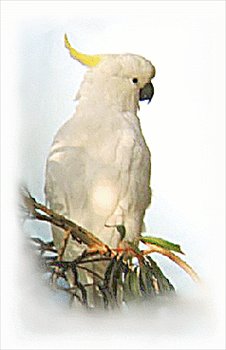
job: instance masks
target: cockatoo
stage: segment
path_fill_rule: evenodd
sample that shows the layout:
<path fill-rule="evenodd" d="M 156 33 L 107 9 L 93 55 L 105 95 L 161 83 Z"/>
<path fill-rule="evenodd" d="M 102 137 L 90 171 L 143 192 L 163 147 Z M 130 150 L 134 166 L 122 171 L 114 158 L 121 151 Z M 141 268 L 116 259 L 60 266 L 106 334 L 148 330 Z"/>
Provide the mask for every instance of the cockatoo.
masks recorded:
<path fill-rule="evenodd" d="M 120 241 L 120 234 L 116 226 L 123 225 L 126 231 L 125 240 L 131 241 L 141 234 L 145 212 L 151 201 L 150 177 L 151 173 L 151 159 L 150 152 L 143 136 L 139 119 L 137 115 L 140 101 L 153 99 L 154 89 L 151 81 L 155 74 L 155 69 L 150 61 L 140 56 L 132 54 L 116 54 L 88 55 L 80 53 L 72 47 L 65 34 L 65 45 L 72 57 L 88 68 L 83 81 L 76 96 L 77 106 L 74 115 L 60 128 L 55 137 L 47 161 L 45 190 L 47 202 L 52 210 L 63 215 L 94 234 L 107 245 L 113 248 L 117 247 Z M 79 244 L 74 239 L 69 239 L 62 260 L 72 261 L 84 250 L 84 246 Z M 54 243 L 58 250 L 62 249 L 63 231 L 53 226 L 52 230 Z"/>

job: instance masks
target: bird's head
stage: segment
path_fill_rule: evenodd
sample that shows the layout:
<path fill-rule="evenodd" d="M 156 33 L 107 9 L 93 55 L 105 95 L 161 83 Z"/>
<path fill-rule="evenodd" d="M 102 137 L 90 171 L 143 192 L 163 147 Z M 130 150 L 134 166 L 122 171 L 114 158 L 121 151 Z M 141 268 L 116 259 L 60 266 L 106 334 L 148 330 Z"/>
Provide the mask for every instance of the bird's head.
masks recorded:
<path fill-rule="evenodd" d="M 65 46 L 69 51 L 71 56 L 78 61 L 89 68 L 82 83 L 77 98 L 78 99 L 86 98 L 86 101 L 91 99 L 93 104 L 94 102 L 112 106 L 121 111 L 135 111 L 139 106 L 139 101 L 147 100 L 150 103 L 154 93 L 154 88 L 152 84 L 152 79 L 155 75 L 155 68 L 151 62 L 140 56 L 132 54 L 122 54 L 90 55 L 82 54 L 73 48 L 69 42 L 67 37 L 65 34 Z"/>

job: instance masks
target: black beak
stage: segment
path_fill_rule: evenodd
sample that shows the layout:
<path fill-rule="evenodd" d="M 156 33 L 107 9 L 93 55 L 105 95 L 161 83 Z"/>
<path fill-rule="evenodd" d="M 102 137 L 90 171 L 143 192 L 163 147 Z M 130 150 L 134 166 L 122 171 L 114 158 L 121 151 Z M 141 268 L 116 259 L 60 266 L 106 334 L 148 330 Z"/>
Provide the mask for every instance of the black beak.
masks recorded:
<path fill-rule="evenodd" d="M 148 83 L 141 89 L 140 88 L 139 100 L 141 101 L 148 100 L 148 102 L 149 104 L 154 94 L 154 88 L 152 83 L 150 82 Z"/>

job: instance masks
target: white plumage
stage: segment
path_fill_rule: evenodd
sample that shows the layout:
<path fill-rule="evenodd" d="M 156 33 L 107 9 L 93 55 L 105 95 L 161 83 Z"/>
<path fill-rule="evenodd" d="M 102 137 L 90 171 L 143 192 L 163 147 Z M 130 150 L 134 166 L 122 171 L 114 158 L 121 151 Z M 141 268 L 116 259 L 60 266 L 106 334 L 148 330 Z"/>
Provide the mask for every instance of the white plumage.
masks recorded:
<path fill-rule="evenodd" d="M 51 208 L 92 232 L 104 242 L 112 247 L 116 247 L 121 239 L 115 225 L 124 225 L 126 229 L 126 240 L 131 240 L 141 233 L 145 211 L 151 200 L 150 177 L 151 168 L 150 153 L 143 136 L 137 112 L 139 105 L 139 100 L 151 99 L 154 91 L 150 92 L 151 80 L 154 76 L 155 70 L 152 64 L 142 57 L 130 54 L 123 55 L 103 55 L 98 63 L 88 69 L 77 95 L 77 106 L 75 114 L 60 129 L 54 139 L 47 162 L 45 191 L 47 200 Z M 64 260 L 72 260 L 85 249 L 72 240 L 68 243 L 64 256 Z M 62 231 L 56 228 L 52 230 L 55 245 L 59 249 L 62 243 Z"/>

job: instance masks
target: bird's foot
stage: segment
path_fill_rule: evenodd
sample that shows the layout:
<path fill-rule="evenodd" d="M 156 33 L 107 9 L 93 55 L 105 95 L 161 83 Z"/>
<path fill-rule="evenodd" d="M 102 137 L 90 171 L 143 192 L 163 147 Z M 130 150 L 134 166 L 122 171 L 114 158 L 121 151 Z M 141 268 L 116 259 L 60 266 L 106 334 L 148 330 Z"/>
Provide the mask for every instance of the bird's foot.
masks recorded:
<path fill-rule="evenodd" d="M 141 253 L 137 247 L 133 244 L 131 242 L 127 241 L 123 240 L 125 241 L 120 241 L 117 247 L 118 248 L 113 249 L 113 251 L 117 254 L 123 254 L 128 256 L 129 257 L 135 257 L 139 259 L 139 260 L 144 258 L 143 257 L 141 254 Z"/>

